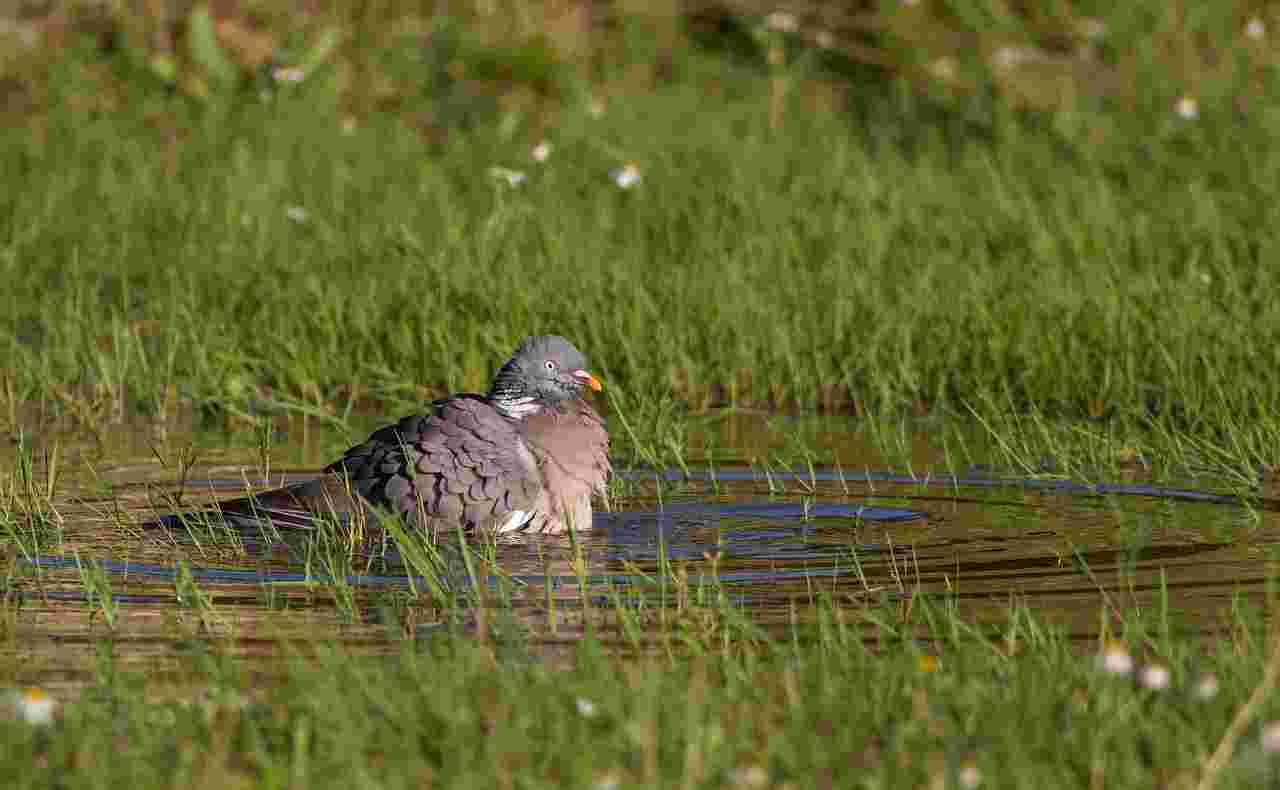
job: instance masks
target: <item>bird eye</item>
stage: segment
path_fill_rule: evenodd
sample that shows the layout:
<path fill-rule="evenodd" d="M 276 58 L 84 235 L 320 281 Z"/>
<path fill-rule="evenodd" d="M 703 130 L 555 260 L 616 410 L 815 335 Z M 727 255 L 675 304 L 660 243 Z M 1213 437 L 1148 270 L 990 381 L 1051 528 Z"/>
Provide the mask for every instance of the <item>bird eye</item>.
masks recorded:
<path fill-rule="evenodd" d="M 546 369 L 549 371 L 554 371 L 556 367 L 555 363 L 548 359 L 545 363 Z"/>

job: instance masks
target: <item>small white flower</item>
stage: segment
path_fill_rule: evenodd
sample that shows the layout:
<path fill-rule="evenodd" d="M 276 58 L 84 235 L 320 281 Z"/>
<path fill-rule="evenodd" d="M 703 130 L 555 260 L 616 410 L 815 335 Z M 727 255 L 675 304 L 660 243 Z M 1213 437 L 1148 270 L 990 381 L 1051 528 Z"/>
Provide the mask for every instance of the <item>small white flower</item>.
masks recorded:
<path fill-rule="evenodd" d="M 1106 673 L 1121 676 L 1129 676 L 1133 671 L 1135 662 L 1125 646 L 1120 643 L 1108 643 L 1098 658 L 1100 668 Z"/>
<path fill-rule="evenodd" d="M 1184 96 L 1177 101 L 1174 109 L 1176 114 L 1184 120 L 1189 121 L 1197 120 L 1199 116 L 1199 109 L 1198 102 L 1195 98 L 1188 96 Z"/>
<path fill-rule="evenodd" d="M 1256 17 L 1249 20 L 1245 29 L 1245 33 L 1248 38 L 1255 40 L 1260 40 L 1266 37 L 1266 24 L 1260 19 Z"/>
<path fill-rule="evenodd" d="M 982 777 L 977 765 L 971 761 L 965 761 L 961 766 L 957 776 L 958 784 L 965 790 L 975 790 L 981 785 Z"/>
<path fill-rule="evenodd" d="M 1142 686 L 1150 690 L 1159 691 L 1167 689 L 1171 681 L 1171 673 L 1167 667 L 1157 664 L 1149 664 L 1143 667 L 1139 675 L 1139 681 Z"/>
<path fill-rule="evenodd" d="M 544 140 L 540 142 L 532 149 L 531 154 L 532 159 L 539 163 L 545 162 L 550 156 L 553 150 L 553 145 L 549 142 Z"/>
<path fill-rule="evenodd" d="M 278 67 L 272 70 L 272 77 L 276 82 L 296 84 L 302 82 L 307 77 L 306 73 L 303 69 L 296 67 Z"/>
<path fill-rule="evenodd" d="M 1197 699 L 1204 700 L 1208 700 L 1214 698 L 1217 694 L 1219 690 L 1219 682 L 1215 675 L 1211 674 L 1206 674 L 1199 680 L 1194 688 L 1194 695 Z"/>
<path fill-rule="evenodd" d="M 17 692 L 13 692 L 11 696 L 11 703 L 19 719 L 31 725 L 42 726 L 51 724 L 58 703 L 43 690 L 36 688 L 28 688 Z"/>
<path fill-rule="evenodd" d="M 285 209 L 285 216 L 291 221 L 298 224 L 302 224 L 308 221 L 309 217 L 308 211 L 304 208 L 300 206 L 291 206 Z"/>
<path fill-rule="evenodd" d="M 588 105 L 588 114 L 594 119 L 600 119 L 605 113 L 605 105 L 603 101 L 598 99 L 593 98 Z"/>
<path fill-rule="evenodd" d="M 491 177 L 504 182 L 511 187 L 519 187 L 527 181 L 527 175 L 523 172 L 501 167 L 491 167 L 488 172 Z"/>
<path fill-rule="evenodd" d="M 784 11 L 779 10 L 771 13 L 766 17 L 765 22 L 766 28 L 775 32 L 788 33 L 794 33 L 798 31 L 799 27 L 798 21 L 794 14 Z"/>
<path fill-rule="evenodd" d="M 642 178 L 640 171 L 634 164 L 628 164 L 623 167 L 615 170 L 611 172 L 610 176 L 616 185 L 620 188 L 626 190 L 631 188 L 639 184 Z"/>
<path fill-rule="evenodd" d="M 1280 721 L 1273 721 L 1265 724 L 1262 728 L 1260 738 L 1261 746 L 1264 752 L 1272 754 L 1280 752 Z"/>
<path fill-rule="evenodd" d="M 351 136 L 357 131 L 357 120 L 353 117 L 345 117 L 341 123 L 341 133 L 345 136 Z"/>
<path fill-rule="evenodd" d="M 824 30 L 817 33 L 815 39 L 819 47 L 823 49 L 831 49 L 835 44 L 835 39 L 833 34 L 830 31 Z"/>
<path fill-rule="evenodd" d="M 596 712 L 596 704 L 591 700 L 586 698 L 578 697 L 575 702 L 579 714 L 587 718 L 593 717 Z"/>

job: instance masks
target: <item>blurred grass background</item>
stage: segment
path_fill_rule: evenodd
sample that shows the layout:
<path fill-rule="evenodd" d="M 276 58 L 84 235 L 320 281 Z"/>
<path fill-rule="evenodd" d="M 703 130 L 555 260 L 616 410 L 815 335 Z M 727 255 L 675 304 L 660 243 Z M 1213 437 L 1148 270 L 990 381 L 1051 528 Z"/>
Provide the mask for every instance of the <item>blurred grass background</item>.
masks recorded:
<path fill-rule="evenodd" d="M 1277 8 L 1263 3 L 883 2 L 770 4 L 749 2 L 173 2 L 5 3 L 0 16 L 0 283 L 0 422 L 69 415 L 86 424 L 185 410 L 248 413 L 285 409 L 332 413 L 375 405 L 392 408 L 458 389 L 483 389 L 494 366 L 524 334 L 554 330 L 575 339 L 625 398 L 869 414 L 1036 410 L 1221 434 L 1242 419 L 1268 419 L 1280 405 L 1280 314 L 1275 246 Z M 616 179 L 625 166 L 640 181 L 624 190 Z"/>

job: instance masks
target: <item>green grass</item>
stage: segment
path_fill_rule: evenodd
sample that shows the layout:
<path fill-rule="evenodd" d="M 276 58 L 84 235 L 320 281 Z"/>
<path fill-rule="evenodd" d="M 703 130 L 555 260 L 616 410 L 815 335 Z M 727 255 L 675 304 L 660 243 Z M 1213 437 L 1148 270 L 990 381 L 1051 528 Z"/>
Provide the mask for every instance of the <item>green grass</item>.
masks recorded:
<path fill-rule="evenodd" d="M 46 728 L 0 720 L 5 786 L 253 786 L 648 787 L 785 786 L 878 787 L 960 786 L 960 773 L 977 770 L 983 786 L 1110 787 L 1193 786 L 1236 714 L 1258 685 L 1266 659 L 1258 612 L 1242 613 L 1230 636 L 1193 650 L 1181 641 L 1127 634 L 1142 664 L 1170 669 L 1171 686 L 1156 690 L 1100 670 L 1091 644 L 1075 646 L 1015 605 L 1005 626 L 983 633 L 967 627 L 943 606 L 920 597 L 904 608 L 819 606 L 819 621 L 788 638 L 766 639 L 728 616 L 710 635 L 682 637 L 673 653 L 624 658 L 590 637 L 559 659 L 519 645 L 440 633 L 411 640 L 385 658 L 358 657 L 322 644 L 298 643 L 269 668 L 208 653 L 191 657 L 175 672 L 146 674 L 114 659 L 111 645 L 101 646 L 96 680 Z M 1248 787 L 1275 780 L 1280 765 L 1260 747 L 1260 726 L 1280 714 L 1274 698 L 1251 710 L 1215 787 Z M 1218 692 L 1206 699 L 1196 691 L 1210 675 Z"/>
<path fill-rule="evenodd" d="M 63 543 L 59 476 L 69 465 L 43 436 L 50 423 L 69 424 L 111 453 L 111 436 L 140 424 L 223 417 L 269 477 L 273 416 L 321 421 L 328 438 L 448 392 L 479 389 L 523 335 L 552 331 L 572 337 L 603 375 L 619 467 L 747 464 L 766 475 L 770 492 L 808 496 L 811 481 L 774 479 L 773 471 L 851 462 L 823 422 L 776 422 L 752 451 L 721 439 L 722 406 L 858 415 L 852 434 L 888 467 L 929 476 L 986 464 L 1019 476 L 1190 476 L 1264 501 L 1280 455 L 1280 272 L 1277 268 L 1275 58 L 1268 43 L 1241 39 L 1250 9 L 1133 4 L 1111 13 L 1082 4 L 1016 13 L 1002 4 L 887 4 L 838 32 L 833 51 L 813 47 L 814 8 L 794 36 L 767 32 L 741 4 L 716 37 L 700 21 L 624 12 L 577 57 L 569 39 L 516 12 L 404 23 L 396 4 L 364 5 L 361 19 L 261 11 L 284 65 L 306 65 L 307 79 L 288 85 L 220 50 L 207 17 L 189 16 L 171 54 L 157 48 L 156 19 L 118 13 L 90 36 L 76 19 L 58 45 L 16 57 L 0 39 L 1 178 L 0 265 L 0 427 L 18 437 L 12 469 L 0 474 L 0 545 L 7 560 L 0 625 L 5 683 L 44 678 L 16 643 L 63 574 L 22 564 Z M 555 639 L 585 635 L 567 656 L 541 643 L 514 609 L 514 592 L 490 545 L 429 547 L 397 534 L 403 558 L 423 579 L 375 601 L 345 578 L 371 569 L 355 535 L 324 527 L 305 548 L 306 581 L 256 591 L 269 609 L 331 605 L 339 630 L 386 617 L 388 657 L 300 641 L 266 664 L 225 654 L 218 640 L 237 626 L 179 558 L 172 588 L 183 651 L 152 673 L 133 664 L 127 585 L 87 553 L 78 567 L 85 609 L 106 631 L 95 677 L 47 729 L 0 719 L 5 786 L 213 786 L 944 787 L 975 768 L 986 786 L 1194 787 L 1215 748 L 1232 755 L 1214 787 L 1255 787 L 1280 775 L 1260 746 L 1260 723 L 1280 717 L 1274 700 L 1243 707 L 1265 678 L 1270 606 L 1242 594 L 1209 635 L 1180 627 L 1166 600 L 1104 599 L 1096 642 L 1076 643 L 1017 600 L 972 619 L 958 597 L 912 595 L 895 568 L 890 600 L 797 598 L 792 626 L 768 631 L 717 587 L 664 559 L 601 601 L 588 596 L 581 552 L 573 557 L 581 601 L 545 594 L 545 627 Z M 1172 672 L 1173 688 L 1155 692 L 1098 671 L 1094 653 L 1110 637 Z M 185 537 L 200 560 L 247 561 L 240 537 L 193 524 Z M 196 464 L 196 452 L 159 438 L 152 452 L 181 487 Z M 1006 70 L 989 60 L 1004 46 L 1031 46 L 1050 59 Z M 112 545 L 132 545 L 137 529 L 102 503 Z M 1072 31 L 1096 11 L 1109 31 L 1096 43 Z M 629 162 L 643 175 L 635 189 L 618 189 L 609 173 Z M 687 492 L 615 480 L 613 495 Z M 1172 112 L 1180 96 L 1198 100 L 1197 120 Z M 1193 693 L 1207 673 L 1221 684 L 1212 700 Z M 530 153 L 545 138 L 555 149 L 541 164 Z M 492 167 L 527 174 L 512 187 Z"/>
<path fill-rule="evenodd" d="M 1066 126 L 1066 112 L 1036 115 L 994 99 L 940 98 L 906 80 L 852 91 L 835 104 L 814 98 L 833 75 L 802 58 L 784 74 L 791 88 L 779 99 L 775 72 L 690 48 L 674 50 L 673 77 L 644 88 L 563 75 L 554 117 L 515 109 L 432 136 L 413 124 L 412 104 L 346 119 L 351 82 L 337 66 L 261 101 L 248 93 L 205 102 L 159 92 L 117 58 L 71 46 L 46 76 L 51 108 L 34 120 L 5 129 L 0 176 L 23 187 L 0 196 L 0 392 L 11 423 L 64 413 L 90 428 L 137 413 L 165 417 L 188 408 L 236 413 L 289 410 L 338 419 L 374 403 L 402 406 L 459 389 L 478 389 L 517 340 L 530 332 L 561 331 L 583 347 L 620 397 L 632 403 L 666 399 L 680 408 L 727 404 L 887 415 L 918 412 L 997 415 L 1032 407 L 1049 416 L 1109 418 L 1125 425 L 1161 425 L 1213 442 L 1274 414 L 1280 403 L 1280 337 L 1271 189 L 1280 155 L 1265 117 L 1204 106 L 1197 122 L 1179 121 L 1165 104 L 1117 110 L 1103 102 L 1083 109 L 1111 132 L 1101 141 Z M 351 62 L 406 69 L 416 50 L 398 40 L 347 55 Z M 638 165 L 644 181 L 629 192 L 614 187 L 607 174 L 627 161 Z M 488 175 L 494 165 L 524 170 L 530 180 L 516 189 Z M 531 162 L 530 147 L 545 136 L 556 148 L 547 163 Z M 1260 442 L 1261 463 L 1276 465 L 1274 444 Z M 587 111 L 593 94 L 607 97 L 601 118 Z"/>

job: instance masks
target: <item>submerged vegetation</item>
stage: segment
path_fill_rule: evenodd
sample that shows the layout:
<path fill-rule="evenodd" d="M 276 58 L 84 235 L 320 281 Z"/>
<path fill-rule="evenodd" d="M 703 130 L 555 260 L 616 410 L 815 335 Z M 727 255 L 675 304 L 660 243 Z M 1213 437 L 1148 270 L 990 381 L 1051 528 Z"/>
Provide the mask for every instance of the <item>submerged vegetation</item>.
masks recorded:
<path fill-rule="evenodd" d="M 1049 10 L 991 2 L 724 4 L 586 3 L 368 3 L 23 3 L 0 23 L 0 244 L 0 433 L 14 439 L 0 456 L 0 683 L 19 690 L 0 700 L 4 785 L 198 786 L 953 787 L 1253 787 L 1280 779 L 1273 512 L 1280 508 L 1280 276 L 1274 188 L 1279 17 L 1222 4 L 1060 4 Z M 615 464 L 609 530 L 510 546 L 446 535 L 432 545 L 394 523 L 246 533 L 194 519 L 169 532 L 143 522 L 329 459 L 368 428 L 440 394 L 479 389 L 520 337 L 547 330 L 572 337 L 604 380 Z M 1192 486 L 1203 501 L 1142 487 L 1143 507 L 1118 499 L 1116 482 Z M 134 435 L 129 474 L 110 469 L 120 434 Z M 901 523 L 864 518 L 864 505 L 895 509 Z M 765 502 L 764 517 L 732 512 L 734 504 Z M 1022 487 L 981 488 L 1004 476 Z"/>

